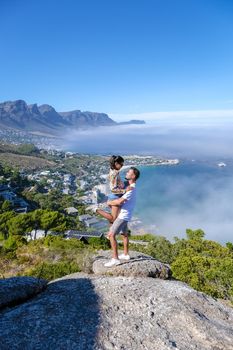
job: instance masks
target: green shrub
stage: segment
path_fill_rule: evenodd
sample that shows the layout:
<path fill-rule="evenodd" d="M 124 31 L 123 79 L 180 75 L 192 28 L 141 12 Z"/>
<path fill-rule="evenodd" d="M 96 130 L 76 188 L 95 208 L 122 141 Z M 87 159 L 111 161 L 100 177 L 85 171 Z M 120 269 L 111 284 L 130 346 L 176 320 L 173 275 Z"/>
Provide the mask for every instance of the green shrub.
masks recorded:
<path fill-rule="evenodd" d="M 55 236 L 49 235 L 45 238 L 44 238 L 42 242 L 43 242 L 44 246 L 49 247 L 52 249 L 79 249 L 84 248 L 85 244 L 77 239 L 75 238 L 74 238 L 67 240 L 60 236 Z"/>
<path fill-rule="evenodd" d="M 23 144 L 22 144 L 18 146 L 17 151 L 18 153 L 28 155 L 34 154 L 38 154 L 39 152 L 38 148 L 33 144 L 28 144 L 30 143 L 26 144 L 27 143 Z"/>
<path fill-rule="evenodd" d="M 38 265 L 27 272 L 26 275 L 41 278 L 48 280 L 53 280 L 72 273 L 76 272 L 80 272 L 80 269 L 77 263 L 73 262 L 62 261 L 55 263 L 51 263 L 45 262 L 38 264 Z"/>
<path fill-rule="evenodd" d="M 176 241 L 173 246 L 173 254 L 174 258 L 171 266 L 172 272 L 174 277 L 182 281 L 187 283 L 192 287 L 198 290 L 206 293 L 214 297 L 226 299 L 233 301 L 233 253 L 231 249 L 222 246 L 218 243 L 210 240 L 205 240 L 203 231 L 199 230 L 193 231 L 189 229 L 187 231 L 187 239 L 180 239 L 176 238 Z"/>
<path fill-rule="evenodd" d="M 153 239 L 149 242 L 147 247 L 145 247 L 144 252 L 158 260 L 165 263 L 171 263 L 173 259 L 173 256 L 172 243 L 164 237 L 155 235 Z"/>
<path fill-rule="evenodd" d="M 130 240 L 139 240 L 147 242 L 150 242 L 154 240 L 156 236 L 151 234 L 145 234 L 143 235 L 130 235 Z"/>
<path fill-rule="evenodd" d="M 92 237 L 88 239 L 88 243 L 89 247 L 96 249 L 102 249 L 106 250 L 110 248 L 110 242 L 107 238 L 103 237 L 99 238 L 95 237 Z"/>
<path fill-rule="evenodd" d="M 5 241 L 3 247 L 4 247 L 4 251 L 7 252 L 13 251 L 17 249 L 18 248 L 18 244 L 16 236 L 14 238 L 11 234 L 6 241 L 5 239 Z"/>

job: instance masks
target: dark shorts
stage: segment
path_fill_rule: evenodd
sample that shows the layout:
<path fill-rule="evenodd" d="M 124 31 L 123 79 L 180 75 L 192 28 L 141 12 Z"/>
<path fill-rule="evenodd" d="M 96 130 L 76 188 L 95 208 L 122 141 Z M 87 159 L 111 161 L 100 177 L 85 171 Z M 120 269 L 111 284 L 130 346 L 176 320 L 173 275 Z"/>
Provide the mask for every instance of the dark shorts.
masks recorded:
<path fill-rule="evenodd" d="M 110 229 L 110 232 L 114 234 L 115 235 L 122 233 L 120 234 L 128 235 L 128 221 L 122 220 L 124 219 L 117 218 L 114 222 Z"/>

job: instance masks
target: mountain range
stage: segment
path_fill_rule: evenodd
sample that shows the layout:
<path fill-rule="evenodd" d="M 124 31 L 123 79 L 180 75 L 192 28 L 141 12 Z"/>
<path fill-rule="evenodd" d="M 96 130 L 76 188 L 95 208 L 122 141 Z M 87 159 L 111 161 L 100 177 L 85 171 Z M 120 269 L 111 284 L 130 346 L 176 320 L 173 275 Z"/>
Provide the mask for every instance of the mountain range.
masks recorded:
<path fill-rule="evenodd" d="M 74 129 L 95 127 L 102 126 L 113 126 L 121 124 L 114 121 L 105 113 L 101 113 L 76 110 L 65 112 L 57 112 L 52 106 L 45 104 L 39 106 L 36 104 L 32 104 L 28 105 L 24 100 L 18 100 L 14 101 L 7 101 L 0 104 L 0 128 L 7 128 L 19 130 L 36 133 L 53 134 L 58 134 L 65 131 L 63 129 Z M 131 124 L 146 123 L 143 121 L 132 120 L 128 122 L 123 122 L 123 124 Z"/>

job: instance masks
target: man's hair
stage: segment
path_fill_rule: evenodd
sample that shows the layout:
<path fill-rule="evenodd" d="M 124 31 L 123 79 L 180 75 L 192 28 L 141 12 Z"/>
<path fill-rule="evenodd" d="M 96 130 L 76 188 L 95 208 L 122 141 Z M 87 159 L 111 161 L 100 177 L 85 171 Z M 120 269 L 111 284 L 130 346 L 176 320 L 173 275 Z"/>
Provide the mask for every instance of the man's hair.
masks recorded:
<path fill-rule="evenodd" d="M 130 169 L 132 169 L 134 173 L 136 180 L 140 177 L 140 172 L 137 168 L 133 167 L 130 167 Z"/>
<path fill-rule="evenodd" d="M 120 164 L 123 164 L 124 162 L 124 160 L 121 156 L 117 155 L 119 156 L 112 155 L 109 161 L 110 163 L 110 167 L 111 169 L 115 169 L 115 164 L 116 162 Z"/>

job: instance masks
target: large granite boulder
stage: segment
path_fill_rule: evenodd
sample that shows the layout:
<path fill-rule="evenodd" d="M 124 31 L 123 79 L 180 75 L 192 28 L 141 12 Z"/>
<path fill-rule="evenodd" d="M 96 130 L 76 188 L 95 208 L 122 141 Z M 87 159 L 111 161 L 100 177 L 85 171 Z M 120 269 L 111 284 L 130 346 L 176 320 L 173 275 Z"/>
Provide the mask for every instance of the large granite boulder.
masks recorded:
<path fill-rule="evenodd" d="M 115 277 L 91 275 L 76 273 L 49 283 L 45 291 L 39 294 L 33 299 L 21 305 L 0 311 L 0 327 L 1 331 L 0 346 L 1 350 L 17 349 L 38 350 L 43 349 L 86 350 L 167 350 L 173 349 L 186 350 L 233 350 L 233 310 L 202 293 L 196 291 L 180 281 L 138 277 Z"/>
<path fill-rule="evenodd" d="M 0 279 L 0 309 L 6 306 L 10 305 L 14 305 L 30 298 L 35 295 L 39 293 L 46 288 L 47 284 L 45 280 L 32 277 L 22 276 L 24 277 L 13 277 L 4 279 Z"/>
<path fill-rule="evenodd" d="M 129 261 L 121 260 L 121 264 L 110 268 L 103 265 L 111 258 L 111 251 L 100 251 L 98 255 L 94 259 L 93 265 L 92 269 L 95 274 L 103 275 L 118 276 L 127 276 L 150 277 L 166 279 L 171 278 L 171 270 L 168 264 L 164 264 L 148 255 L 134 251 L 130 251 L 130 255 L 131 259 Z M 123 253 L 120 250 L 119 254 Z"/>

